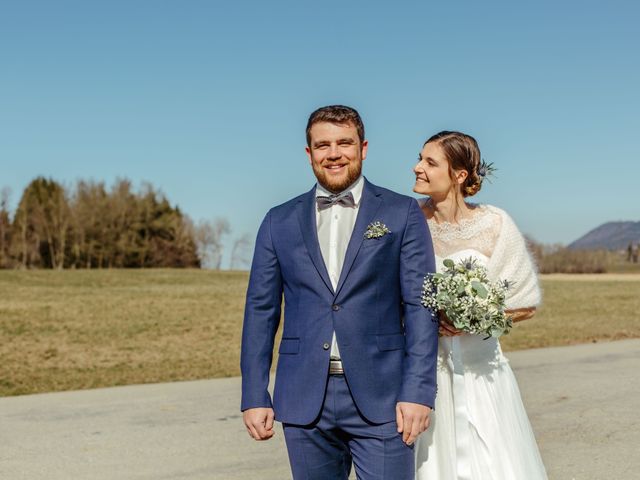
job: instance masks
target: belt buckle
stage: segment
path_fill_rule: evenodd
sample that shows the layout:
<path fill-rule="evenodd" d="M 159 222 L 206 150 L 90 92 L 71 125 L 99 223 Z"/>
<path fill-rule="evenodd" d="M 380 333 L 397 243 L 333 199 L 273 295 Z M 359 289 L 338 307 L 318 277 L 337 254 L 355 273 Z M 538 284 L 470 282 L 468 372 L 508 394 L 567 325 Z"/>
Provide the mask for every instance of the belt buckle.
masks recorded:
<path fill-rule="evenodd" d="M 332 375 L 344 375 L 344 371 L 341 360 L 330 360 L 329 374 Z"/>

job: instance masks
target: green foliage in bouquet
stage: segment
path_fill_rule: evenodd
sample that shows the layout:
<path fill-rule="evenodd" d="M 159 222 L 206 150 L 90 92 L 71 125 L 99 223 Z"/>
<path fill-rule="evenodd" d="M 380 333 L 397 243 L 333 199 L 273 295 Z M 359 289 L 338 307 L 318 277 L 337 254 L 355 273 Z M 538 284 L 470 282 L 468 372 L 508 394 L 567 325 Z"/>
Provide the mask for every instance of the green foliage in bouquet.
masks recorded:
<path fill-rule="evenodd" d="M 491 282 L 488 278 L 488 274 L 486 268 L 478 264 L 474 258 L 470 257 L 456 263 L 449 258 L 443 261 L 445 268 L 443 272 L 427 275 L 424 279 L 421 304 L 435 313 L 444 312 L 454 327 L 467 333 L 484 335 L 488 337 L 498 337 L 509 332 L 512 327 L 512 319 L 505 314 L 505 298 L 510 285 L 508 281 Z"/>

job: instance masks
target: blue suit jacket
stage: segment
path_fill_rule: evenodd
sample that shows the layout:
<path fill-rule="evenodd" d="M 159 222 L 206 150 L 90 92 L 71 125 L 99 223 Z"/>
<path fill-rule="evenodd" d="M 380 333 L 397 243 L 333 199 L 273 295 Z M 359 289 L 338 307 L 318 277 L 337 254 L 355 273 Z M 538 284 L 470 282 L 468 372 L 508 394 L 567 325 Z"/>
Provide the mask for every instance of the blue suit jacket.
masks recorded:
<path fill-rule="evenodd" d="M 347 381 L 359 411 L 371 422 L 383 423 L 395 420 L 395 403 L 403 401 L 433 406 L 436 392 L 437 323 L 420 303 L 424 275 L 435 270 L 433 250 L 425 219 L 416 201 L 365 181 L 361 202 L 337 287 L 333 290 L 321 253 L 316 230 L 315 189 L 269 211 L 258 232 L 246 300 L 241 353 L 242 387 L 242 409 L 273 406 L 277 421 L 301 425 L 311 424 L 320 412 L 326 387 L 332 334 L 335 330 Z M 280 321 L 282 294 L 285 306 L 283 337 L 280 345 L 273 404 L 267 389 L 275 335 Z M 365 239 L 365 232 L 369 224 L 376 221 L 384 223 L 391 232 L 379 238 Z"/>

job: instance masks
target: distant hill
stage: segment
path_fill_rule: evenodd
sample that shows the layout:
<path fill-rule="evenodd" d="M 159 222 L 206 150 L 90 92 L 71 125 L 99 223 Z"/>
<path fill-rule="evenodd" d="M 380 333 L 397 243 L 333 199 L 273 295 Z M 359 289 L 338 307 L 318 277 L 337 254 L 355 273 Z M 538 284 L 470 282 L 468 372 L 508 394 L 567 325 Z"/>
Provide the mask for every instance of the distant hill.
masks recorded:
<path fill-rule="evenodd" d="M 617 222 L 608 222 L 592 230 L 580 238 L 568 245 L 568 249 L 604 249 L 613 250 L 626 249 L 631 241 L 635 244 L 640 242 L 640 222 L 623 221 Z"/>

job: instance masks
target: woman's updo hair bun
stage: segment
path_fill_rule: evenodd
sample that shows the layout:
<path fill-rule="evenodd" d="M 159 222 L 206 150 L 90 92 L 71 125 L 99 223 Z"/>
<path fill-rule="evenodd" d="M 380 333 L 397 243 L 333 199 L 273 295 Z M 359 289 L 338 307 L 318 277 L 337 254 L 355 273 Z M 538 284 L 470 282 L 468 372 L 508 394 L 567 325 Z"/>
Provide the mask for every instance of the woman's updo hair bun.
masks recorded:
<path fill-rule="evenodd" d="M 482 178 L 475 172 L 471 172 L 465 180 L 463 184 L 461 189 L 464 197 L 472 196 L 479 192 L 481 188 L 482 184 Z"/>
<path fill-rule="evenodd" d="M 464 197 L 472 196 L 480 191 L 484 178 L 491 167 L 484 163 L 481 159 L 480 150 L 476 141 L 472 136 L 456 131 L 441 131 L 428 139 L 424 144 L 435 142 L 440 145 L 449 163 L 449 173 L 452 180 L 455 180 L 454 170 L 464 170 L 469 174 L 461 186 L 461 192 Z"/>

